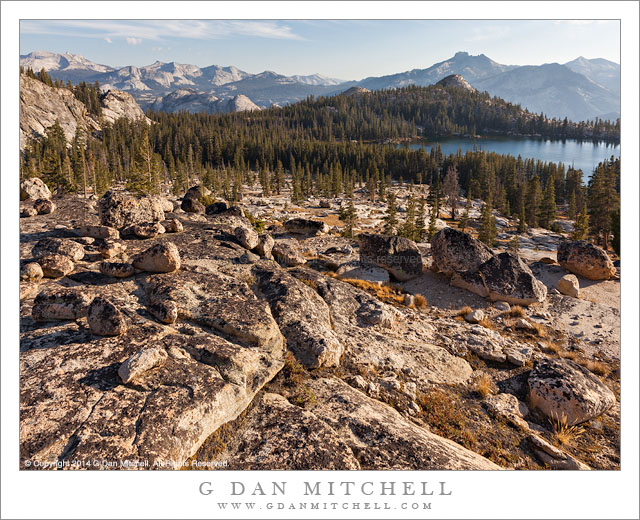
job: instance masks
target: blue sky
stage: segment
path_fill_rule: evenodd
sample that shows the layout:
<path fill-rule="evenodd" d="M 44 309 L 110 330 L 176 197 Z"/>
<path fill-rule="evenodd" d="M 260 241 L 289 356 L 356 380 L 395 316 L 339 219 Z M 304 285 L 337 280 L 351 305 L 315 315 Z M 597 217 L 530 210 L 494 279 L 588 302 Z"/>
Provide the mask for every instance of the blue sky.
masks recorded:
<path fill-rule="evenodd" d="M 359 79 L 426 67 L 450 57 L 459 51 L 485 55 L 502 64 L 533 65 L 552 62 L 564 63 L 579 56 L 604 58 L 619 63 L 619 23 L 615 21 L 585 21 L 425 20 L 390 21 L 384 20 L 263 20 L 22 20 L 20 26 L 20 54 L 38 50 L 81 54 L 92 61 L 113 66 L 135 65 L 142 66 L 157 61 L 187 63 L 198 65 L 232 65 L 251 73 L 272 70 L 285 75 L 318 73 L 341 79 Z"/>

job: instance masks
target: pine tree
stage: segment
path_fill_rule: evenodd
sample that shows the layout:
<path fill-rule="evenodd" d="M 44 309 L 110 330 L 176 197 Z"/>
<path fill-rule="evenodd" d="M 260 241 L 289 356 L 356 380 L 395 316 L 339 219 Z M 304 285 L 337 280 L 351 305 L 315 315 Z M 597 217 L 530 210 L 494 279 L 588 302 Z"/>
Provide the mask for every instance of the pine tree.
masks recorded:
<path fill-rule="evenodd" d="M 274 187 L 276 194 L 280 195 L 281 191 L 284 186 L 285 179 L 284 176 L 284 168 L 281 161 L 279 159 L 277 162 L 274 178 Z"/>
<path fill-rule="evenodd" d="M 589 182 L 588 197 L 588 206 L 589 210 L 591 234 L 596 237 L 606 250 L 609 244 L 609 236 L 612 232 L 610 215 L 612 211 L 616 211 L 619 207 L 620 203 L 619 193 L 620 161 L 612 157 L 610 161 L 605 161 L 599 164 L 596 168 Z"/>
<path fill-rule="evenodd" d="M 400 227 L 398 231 L 398 235 L 415 241 L 416 235 L 416 228 L 415 224 L 416 216 L 416 202 L 413 196 L 409 196 L 405 221 Z"/>
<path fill-rule="evenodd" d="M 458 179 L 458 172 L 455 164 L 448 168 L 443 187 L 443 192 L 447 199 L 448 205 L 450 206 L 452 219 L 455 221 L 459 194 L 460 189 Z"/>
<path fill-rule="evenodd" d="M 424 198 L 425 197 L 421 197 L 420 203 L 416 214 L 414 226 L 415 232 L 414 241 L 421 242 L 424 238 L 426 234 L 425 224 L 426 212 L 426 202 Z"/>
<path fill-rule="evenodd" d="M 471 192 L 471 188 L 469 188 L 467 193 L 467 197 L 465 207 L 465 211 L 462 216 L 460 220 L 458 225 L 461 230 L 465 231 L 469 224 L 470 217 L 470 213 L 472 206 L 471 202 L 472 200 Z"/>
<path fill-rule="evenodd" d="M 620 255 L 620 210 L 619 208 L 611 212 L 611 228 L 613 236 L 612 242 L 612 246 L 616 254 Z"/>
<path fill-rule="evenodd" d="M 557 210 L 555 198 L 555 183 L 552 177 L 547 182 L 543 195 L 543 198 L 540 207 L 539 222 L 542 227 L 549 229 L 557 217 Z"/>
<path fill-rule="evenodd" d="M 392 192 L 388 194 L 387 212 L 383 220 L 385 224 L 383 229 L 383 233 L 389 235 L 395 234 L 397 223 L 398 225 L 397 215 L 396 198 L 395 194 Z"/>
<path fill-rule="evenodd" d="M 523 197 L 521 198 L 520 209 L 518 227 L 517 229 L 518 233 L 524 233 L 527 231 L 528 225 L 527 227 L 526 216 L 526 215 L 524 199 Z"/>
<path fill-rule="evenodd" d="M 490 203 L 484 203 L 481 214 L 481 227 L 479 232 L 478 239 L 484 243 L 489 247 L 493 247 L 497 234 L 496 220 L 492 212 L 492 207 Z"/>
<path fill-rule="evenodd" d="M 353 234 L 354 228 L 357 222 L 357 214 L 356 209 L 354 205 L 353 198 L 349 198 L 349 203 L 345 209 L 341 209 L 339 218 L 345 223 L 345 227 L 342 233 L 344 237 L 352 238 Z"/>
<path fill-rule="evenodd" d="M 583 240 L 588 237 L 589 231 L 589 215 L 585 204 L 582 210 L 577 217 L 574 226 L 574 231 L 572 235 L 573 240 Z"/>
<path fill-rule="evenodd" d="M 436 224 L 437 216 L 437 210 L 436 206 L 432 206 L 430 212 L 430 216 L 428 229 L 427 234 L 429 242 L 431 242 L 437 231 Z"/>
<path fill-rule="evenodd" d="M 520 248 L 520 242 L 518 234 L 513 237 L 508 244 L 508 249 L 509 251 L 517 254 L 519 252 Z"/>
<path fill-rule="evenodd" d="M 538 218 L 539 208 L 542 198 L 542 194 L 539 177 L 535 174 L 530 179 L 527 184 L 526 201 L 525 205 L 526 209 L 526 222 L 532 227 L 538 227 Z"/>
<path fill-rule="evenodd" d="M 568 218 L 575 221 L 577 214 L 576 215 L 577 210 L 576 195 L 575 191 L 571 191 L 569 200 L 568 205 Z"/>

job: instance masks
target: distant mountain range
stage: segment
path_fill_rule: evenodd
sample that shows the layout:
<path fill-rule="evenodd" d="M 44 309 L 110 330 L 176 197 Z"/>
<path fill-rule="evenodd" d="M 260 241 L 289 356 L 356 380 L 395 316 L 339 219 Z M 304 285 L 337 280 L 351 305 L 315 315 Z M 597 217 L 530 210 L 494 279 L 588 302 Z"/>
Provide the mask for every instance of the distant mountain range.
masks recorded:
<path fill-rule="evenodd" d="M 316 74 L 307 76 L 287 76 L 268 71 L 257 74 L 250 74 L 232 66 L 224 67 L 213 65 L 202 68 L 194 65 L 158 62 L 142 67 L 129 66 L 116 68 L 94 63 L 79 55 L 37 51 L 20 57 L 20 65 L 38 71 L 44 68 L 54 78 L 75 83 L 82 81 L 98 81 L 104 90 L 115 89 L 128 91 L 142 107 L 174 111 L 180 110 L 213 112 L 251 109 L 291 103 L 313 96 L 338 94 L 356 86 L 371 90 L 396 88 L 411 85 L 431 85 L 450 75 L 460 75 L 473 87 L 522 106 L 536 113 L 542 112 L 549 117 L 567 118 L 577 121 L 597 118 L 614 119 L 620 116 L 620 65 L 603 59 L 588 59 L 581 57 L 564 64 L 553 63 L 536 66 L 502 65 L 481 54 L 476 56 L 460 51 L 451 58 L 428 67 L 379 77 L 369 77 L 359 81 L 345 81 Z"/>

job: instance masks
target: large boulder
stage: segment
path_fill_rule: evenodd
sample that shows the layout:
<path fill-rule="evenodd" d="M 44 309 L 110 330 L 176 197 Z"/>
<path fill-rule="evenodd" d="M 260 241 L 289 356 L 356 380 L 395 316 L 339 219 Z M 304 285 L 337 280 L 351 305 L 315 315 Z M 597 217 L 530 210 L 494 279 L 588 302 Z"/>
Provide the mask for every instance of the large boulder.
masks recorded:
<path fill-rule="evenodd" d="M 547 294 L 547 288 L 543 283 L 536 279 L 529 268 L 518 255 L 506 252 L 491 258 L 479 267 L 477 273 L 481 275 L 488 290 L 491 301 L 502 301 L 518 305 L 527 305 L 544 301 Z"/>
<path fill-rule="evenodd" d="M 457 273 L 468 271 L 474 271 L 478 269 L 480 265 L 492 258 L 493 254 L 487 246 L 470 235 L 461 231 L 448 227 L 446 227 L 434 235 L 431 245 L 431 251 L 435 265 L 444 273 L 450 275 Z"/>
<path fill-rule="evenodd" d="M 77 232 L 79 236 L 86 237 L 90 237 L 96 239 L 116 239 L 120 238 L 120 234 L 118 230 L 114 228 L 108 226 L 96 225 L 86 225 L 80 227 Z"/>
<path fill-rule="evenodd" d="M 557 284 L 557 288 L 560 293 L 575 298 L 579 298 L 580 296 L 579 282 L 577 277 L 572 274 L 567 274 L 558 280 Z"/>
<path fill-rule="evenodd" d="M 205 208 L 205 213 L 208 215 L 215 215 L 224 212 L 228 209 L 228 204 L 224 201 L 220 201 L 207 205 Z"/>
<path fill-rule="evenodd" d="M 143 271 L 158 273 L 166 273 L 175 271 L 181 268 L 181 260 L 179 252 L 175 244 L 171 242 L 165 242 L 163 243 L 158 243 L 146 250 L 140 253 L 133 258 L 132 263 L 134 267 Z"/>
<path fill-rule="evenodd" d="M 329 227 L 325 222 L 301 218 L 295 218 L 287 221 L 284 224 L 285 229 L 290 233 L 312 236 L 321 235 L 328 233 Z"/>
<path fill-rule="evenodd" d="M 77 261 L 83 259 L 85 255 L 85 251 L 82 245 L 72 240 L 55 238 L 46 238 L 38 241 L 32 249 L 32 254 L 34 258 L 39 259 L 49 255 L 59 255 L 68 257 L 73 261 Z"/>
<path fill-rule="evenodd" d="M 371 398 L 337 378 L 322 378 L 311 381 L 310 388 L 316 398 L 305 407 L 332 428 L 345 443 L 356 453 L 361 469 L 420 470 L 497 470 L 501 468 L 484 457 L 450 440 L 441 437 L 406 419 L 395 410 L 386 404 Z"/>
<path fill-rule="evenodd" d="M 166 231 L 163 225 L 158 222 L 151 222 L 147 223 L 139 223 L 124 228 L 120 233 L 123 237 L 146 239 L 153 238 Z"/>
<path fill-rule="evenodd" d="M 242 226 L 237 226 L 233 232 L 236 239 L 243 247 L 250 250 L 256 248 L 259 244 L 259 237 L 256 231 L 252 227 Z"/>
<path fill-rule="evenodd" d="M 67 256 L 56 254 L 49 254 L 38 259 L 38 263 L 43 271 L 44 277 L 49 278 L 61 278 L 73 272 L 74 268 L 74 262 Z"/>
<path fill-rule="evenodd" d="M 187 213 L 191 213 L 204 214 L 206 210 L 205 206 L 195 198 L 183 198 L 181 205 L 181 209 Z"/>
<path fill-rule="evenodd" d="M 167 361 L 168 357 L 166 349 L 155 346 L 143 348 L 125 360 L 120 366 L 118 370 L 118 375 L 124 384 L 127 384 L 153 368 L 163 365 Z"/>
<path fill-rule="evenodd" d="M 381 285 L 390 281 L 389 274 L 387 270 L 372 264 L 364 263 L 358 260 L 351 260 L 340 265 L 336 271 L 336 274 L 342 278 L 362 280 L 367 281 Z"/>
<path fill-rule="evenodd" d="M 288 267 L 292 267 L 305 264 L 306 260 L 300 251 L 295 240 L 286 240 L 276 240 L 271 251 L 274 258 L 282 265 Z"/>
<path fill-rule="evenodd" d="M 423 273 L 423 260 L 419 250 L 414 242 L 403 237 L 373 234 L 360 234 L 358 238 L 360 249 L 360 261 L 365 263 L 374 264 L 387 270 L 396 278 L 401 281 L 409 280 L 418 276 Z"/>
<path fill-rule="evenodd" d="M 255 249 L 255 252 L 261 256 L 268 259 L 272 259 L 273 257 L 272 252 L 275 242 L 273 238 L 270 234 L 264 234 L 259 236 L 258 244 Z"/>
<path fill-rule="evenodd" d="M 135 273 L 135 269 L 131 263 L 125 262 L 101 262 L 99 266 L 100 272 L 105 275 L 117 278 L 125 278 L 131 276 Z"/>
<path fill-rule="evenodd" d="M 20 183 L 20 200 L 24 200 L 31 199 L 35 200 L 40 199 L 50 199 L 52 194 L 47 186 L 40 178 L 34 177 L 35 178 L 26 179 Z"/>
<path fill-rule="evenodd" d="M 253 270 L 258 288 L 263 298 L 268 301 L 273 315 L 287 341 L 287 345 L 301 363 L 310 368 L 337 366 L 344 349 L 343 345 L 333 331 L 329 309 L 324 300 L 309 286 L 285 272 L 267 265 L 256 265 Z"/>
<path fill-rule="evenodd" d="M 55 204 L 49 199 L 40 198 L 36 200 L 33 205 L 33 207 L 36 211 L 38 215 L 43 215 L 50 214 L 54 212 L 56 208 Z"/>
<path fill-rule="evenodd" d="M 106 259 L 114 257 L 119 255 L 123 255 L 127 248 L 126 244 L 120 241 L 112 239 L 106 239 L 98 244 L 98 250 L 101 256 Z"/>
<path fill-rule="evenodd" d="M 37 321 L 62 320 L 74 320 L 86 315 L 91 301 L 91 296 L 85 291 L 76 289 L 57 287 L 58 288 L 48 289 L 41 292 L 37 295 L 34 301 L 34 306 L 32 310 L 32 317 Z"/>
<path fill-rule="evenodd" d="M 103 195 L 99 202 L 99 213 L 102 225 L 119 229 L 141 223 L 159 222 L 165 219 L 164 213 L 161 202 L 153 197 L 146 197 L 138 198 L 127 192 L 110 190 Z"/>
<path fill-rule="evenodd" d="M 183 225 L 181 221 L 177 219 L 172 219 L 170 220 L 164 221 L 162 224 L 167 232 L 170 233 L 175 233 L 182 232 L 184 229 Z"/>
<path fill-rule="evenodd" d="M 592 373 L 582 366 L 567 359 L 543 359 L 536 364 L 530 374 L 528 379 L 530 403 L 533 407 L 537 408 L 550 418 L 566 421 L 567 425 L 573 425 L 581 423 L 601 415 L 615 404 L 615 394 Z"/>
<path fill-rule="evenodd" d="M 101 297 L 96 297 L 91 303 L 87 310 L 87 322 L 92 333 L 102 336 L 117 336 L 125 332 L 127 328 L 125 319 L 121 312 L 112 302 L 105 298 Z"/>
<path fill-rule="evenodd" d="M 22 266 L 20 272 L 20 282 L 38 283 L 42 279 L 44 275 L 43 271 L 41 267 L 38 263 L 34 262 L 29 262 Z"/>
<path fill-rule="evenodd" d="M 256 398 L 256 402 L 244 419 L 221 453 L 216 453 L 214 461 L 227 461 L 229 470 L 272 470 L 276 468 L 283 470 L 359 470 L 360 466 L 353 452 L 333 429 L 310 412 L 292 404 L 282 395 L 271 393 L 265 393 Z"/>
<path fill-rule="evenodd" d="M 183 197 L 183 200 L 190 199 L 196 200 L 200 202 L 204 198 L 212 194 L 211 190 L 202 185 L 195 185 L 187 190 L 187 191 Z"/>
<path fill-rule="evenodd" d="M 243 282 L 211 271 L 201 272 L 190 270 L 185 270 L 175 273 L 151 277 L 148 283 L 148 296 L 151 313 L 163 322 L 174 320 L 171 315 L 176 313 L 178 317 L 238 339 L 251 345 L 261 345 L 273 342 L 282 337 L 266 302 L 258 300 L 252 290 Z M 160 307 L 165 309 L 159 313 Z M 172 310 L 175 305 L 176 311 Z"/>
<path fill-rule="evenodd" d="M 571 272 L 578 275 L 591 280 L 608 280 L 616 274 L 616 270 L 611 259 L 603 249 L 587 241 L 583 240 L 581 241 L 562 241 L 559 245 L 557 255 L 558 262 L 562 267 Z"/>

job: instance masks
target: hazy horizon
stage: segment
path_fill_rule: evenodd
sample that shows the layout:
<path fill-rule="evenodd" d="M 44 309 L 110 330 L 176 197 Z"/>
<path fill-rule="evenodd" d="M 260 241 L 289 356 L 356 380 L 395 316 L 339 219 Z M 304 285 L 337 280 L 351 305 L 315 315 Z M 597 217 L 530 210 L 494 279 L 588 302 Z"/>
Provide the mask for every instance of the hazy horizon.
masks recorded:
<path fill-rule="evenodd" d="M 484 54 L 494 61 L 507 65 L 539 65 L 545 63 L 565 63 L 581 56 L 589 59 L 600 58 L 619 63 L 620 25 L 618 21 L 598 20 L 512 20 L 401 20 L 263 20 L 22 20 L 20 24 L 20 55 L 36 51 L 79 54 L 93 62 L 117 68 L 129 65 L 141 67 L 157 61 L 196 65 L 202 67 L 211 65 L 232 66 L 253 74 L 269 70 L 289 76 L 318 74 L 344 80 L 360 80 L 369 76 L 380 76 L 415 69 L 422 69 L 449 58 L 461 50 L 473 55 Z"/>

